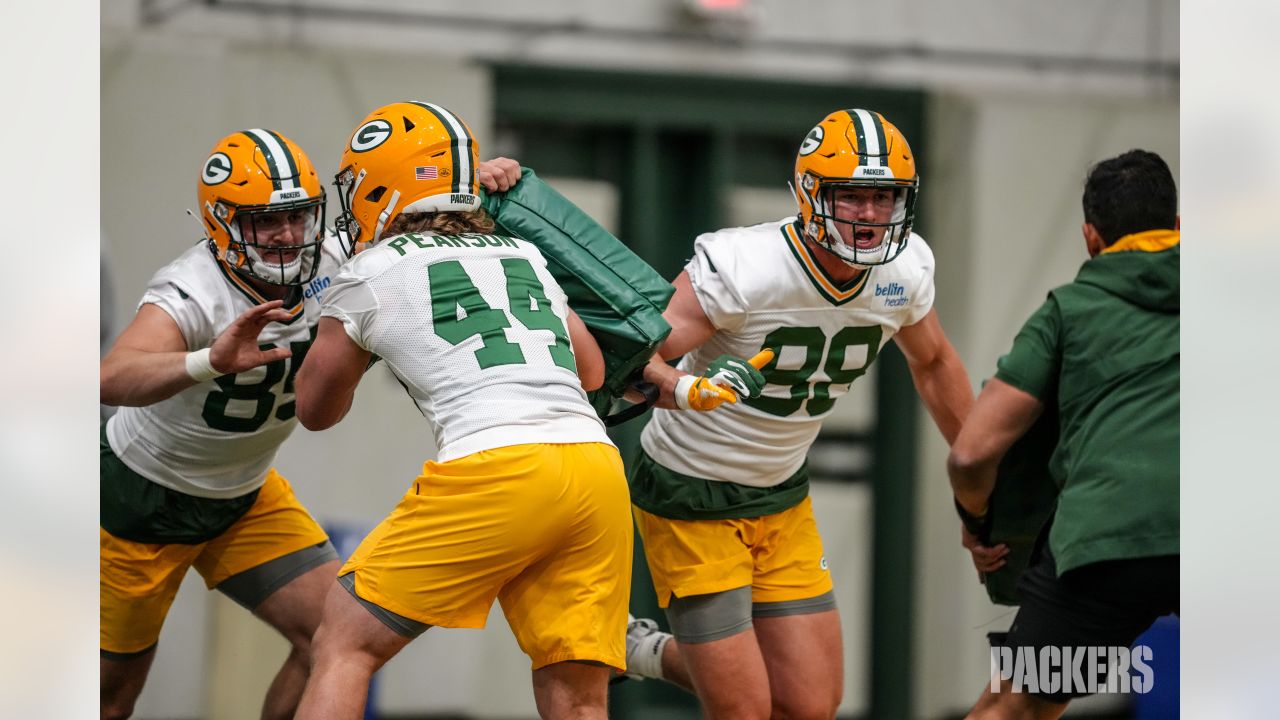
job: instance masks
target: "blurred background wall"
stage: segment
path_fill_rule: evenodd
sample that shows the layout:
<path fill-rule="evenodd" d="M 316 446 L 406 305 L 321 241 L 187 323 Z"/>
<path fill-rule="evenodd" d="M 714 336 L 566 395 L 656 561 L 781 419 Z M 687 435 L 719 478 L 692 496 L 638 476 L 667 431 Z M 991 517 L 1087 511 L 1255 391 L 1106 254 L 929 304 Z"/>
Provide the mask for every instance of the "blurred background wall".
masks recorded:
<path fill-rule="evenodd" d="M 1086 256 L 1080 234 L 1079 189 L 1090 164 L 1136 146 L 1159 152 L 1179 174 L 1179 11 L 1174 0 L 1080 0 L 1076 2 L 792 0 L 475 1 L 463 4 L 402 0 L 114 0 L 101 6 L 101 166 L 103 250 L 113 296 L 103 300 L 115 332 L 129 321 L 149 275 L 197 240 L 199 230 L 183 209 L 193 207 L 197 169 L 218 137 L 246 127 L 272 127 L 308 151 L 324 178 L 330 178 L 348 132 L 373 107 L 405 98 L 438 101 L 467 119 L 480 140 L 482 156 L 509 155 L 531 166 L 670 278 L 678 272 L 697 232 L 782 217 L 795 211 L 786 187 L 798 142 L 823 115 L 842 106 L 879 109 L 906 133 L 920 162 L 923 202 L 917 227 L 937 257 L 937 311 L 978 386 L 1048 289 L 1069 280 Z M 1007 627 L 1012 611 L 989 604 L 960 545 L 943 466 L 946 447 L 918 403 L 900 357 L 890 350 L 838 407 L 813 452 L 815 504 L 837 585 L 845 632 L 846 690 L 841 717 L 938 718 L 963 714 L 988 677 L 985 632 Z M 389 375 L 380 371 L 363 385 L 347 421 L 323 434 L 298 430 L 279 455 L 278 465 L 319 520 L 356 538 L 388 512 L 434 447 L 426 425 Z M 254 716 L 285 643 L 192 576 L 183 587 L 162 635 L 158 659 L 137 710 L 140 718 L 236 718 Z M 485 631 L 432 631 L 386 667 L 377 678 L 375 709 L 386 717 L 534 718 L 527 663 L 496 612 Z M 678 692 L 651 682 L 619 685 L 612 710 L 618 718 L 694 717 L 693 704 Z M 1122 701 L 1104 696 L 1072 707 L 1073 716 L 1124 713 Z M 639 563 L 632 606 L 654 612 L 647 574 Z M 633 446 L 638 422 L 615 436 L 624 449 Z"/>

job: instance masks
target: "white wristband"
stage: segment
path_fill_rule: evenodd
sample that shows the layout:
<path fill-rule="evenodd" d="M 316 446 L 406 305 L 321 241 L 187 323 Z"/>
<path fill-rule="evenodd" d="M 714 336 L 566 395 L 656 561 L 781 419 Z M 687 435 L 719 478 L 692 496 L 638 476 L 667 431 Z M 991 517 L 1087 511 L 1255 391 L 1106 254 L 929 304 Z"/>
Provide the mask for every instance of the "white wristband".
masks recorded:
<path fill-rule="evenodd" d="M 190 352 L 185 356 L 186 373 L 197 382 L 204 382 L 226 374 L 216 370 L 212 365 L 210 360 L 211 348 L 204 348 L 198 351 Z"/>
<path fill-rule="evenodd" d="M 687 374 L 680 377 L 677 382 L 674 389 L 674 399 L 676 404 L 679 409 L 686 410 L 690 410 L 689 399 L 689 392 L 691 387 L 699 378 Z"/>

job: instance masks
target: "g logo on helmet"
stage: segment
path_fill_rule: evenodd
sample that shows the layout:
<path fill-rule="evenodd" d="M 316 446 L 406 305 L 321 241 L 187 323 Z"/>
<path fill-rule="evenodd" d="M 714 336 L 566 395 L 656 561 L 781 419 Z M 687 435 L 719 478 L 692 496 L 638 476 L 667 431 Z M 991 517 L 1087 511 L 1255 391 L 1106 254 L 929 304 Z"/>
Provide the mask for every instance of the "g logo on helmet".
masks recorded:
<path fill-rule="evenodd" d="M 366 152 L 383 144 L 390 136 L 392 132 L 392 126 L 387 120 L 375 119 L 359 127 L 353 135 L 349 145 L 353 152 Z"/>
<path fill-rule="evenodd" d="M 232 170 L 232 162 L 227 154 L 219 152 L 208 157 L 202 170 L 201 179 L 207 185 L 216 185 L 225 181 L 230 177 Z"/>
<path fill-rule="evenodd" d="M 816 151 L 821 144 L 824 138 L 824 131 L 821 125 L 817 125 L 811 130 L 802 143 L 799 152 L 799 156 L 806 156 Z"/>

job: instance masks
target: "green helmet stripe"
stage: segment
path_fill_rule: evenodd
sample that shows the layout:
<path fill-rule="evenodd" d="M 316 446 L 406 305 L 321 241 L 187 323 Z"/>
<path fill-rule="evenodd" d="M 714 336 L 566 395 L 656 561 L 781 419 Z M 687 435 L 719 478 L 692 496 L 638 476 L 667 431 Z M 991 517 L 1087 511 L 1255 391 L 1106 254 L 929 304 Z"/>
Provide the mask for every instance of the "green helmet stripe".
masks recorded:
<path fill-rule="evenodd" d="M 452 193 L 471 193 L 471 179 L 475 171 L 471 166 L 471 148 L 474 141 L 464 124 L 453 113 L 438 105 L 416 101 L 408 102 L 427 110 L 438 118 L 451 139 L 451 155 L 453 174 L 451 189 Z"/>
<path fill-rule="evenodd" d="M 276 139 L 262 129 L 249 129 L 241 132 L 247 137 L 253 141 L 263 155 L 268 167 L 268 173 L 273 185 L 273 190 L 281 190 L 286 182 L 292 187 L 292 180 L 293 174 L 289 173 L 288 166 L 281 156 L 288 154 L 283 148 L 283 143 L 277 144 Z"/>
<path fill-rule="evenodd" d="M 863 123 L 860 121 L 859 110 L 855 109 L 847 109 L 846 111 L 852 119 L 856 135 L 857 151 L 860 166 L 864 166 L 867 162 L 866 141 L 866 131 Z"/>
<path fill-rule="evenodd" d="M 859 145 L 859 164 L 864 166 L 879 167 L 884 166 L 884 159 L 886 155 L 884 127 L 881 118 L 878 113 L 862 109 L 853 109 L 847 111 L 853 117 Z"/>
<path fill-rule="evenodd" d="M 301 180 L 299 166 L 293 152 L 282 136 L 271 130 L 264 131 L 277 141 L 280 146 L 289 170 L 289 176 L 296 179 L 296 183 L 300 187 Z"/>

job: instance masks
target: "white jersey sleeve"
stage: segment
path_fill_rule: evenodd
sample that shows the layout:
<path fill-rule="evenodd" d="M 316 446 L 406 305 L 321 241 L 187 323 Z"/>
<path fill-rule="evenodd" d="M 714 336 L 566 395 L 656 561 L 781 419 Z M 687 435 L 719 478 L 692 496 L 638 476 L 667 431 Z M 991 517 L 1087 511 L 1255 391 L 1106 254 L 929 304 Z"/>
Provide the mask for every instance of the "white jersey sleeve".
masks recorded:
<path fill-rule="evenodd" d="M 934 277 L 935 265 L 934 257 L 931 250 L 921 237 L 917 235 L 913 235 L 908 247 L 913 251 L 915 261 L 913 265 L 918 278 L 910 297 L 909 311 L 903 325 L 913 325 L 923 319 L 933 307 L 935 295 Z"/>
<path fill-rule="evenodd" d="M 376 296 L 370 287 L 356 274 L 348 268 L 344 267 L 327 290 L 325 300 L 321 311 L 322 317 L 333 317 L 341 322 L 348 337 L 358 346 L 366 350 L 370 350 L 369 334 L 372 330 L 379 305 Z"/>
<path fill-rule="evenodd" d="M 708 319 L 715 328 L 732 331 L 740 330 L 747 318 L 747 305 L 732 281 L 736 274 L 736 258 L 732 250 L 732 237 L 726 238 L 723 234 L 709 233 L 700 236 L 695 240 L 694 253 L 685 268 L 696 297 Z"/>
<path fill-rule="evenodd" d="M 155 274 L 149 283 L 139 305 L 154 304 L 172 317 L 182 333 L 189 352 L 210 346 L 217 333 L 210 321 L 212 315 L 199 288 L 184 277 L 175 265 L 170 265 Z"/>

